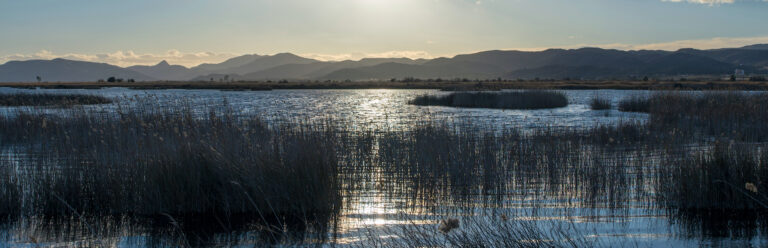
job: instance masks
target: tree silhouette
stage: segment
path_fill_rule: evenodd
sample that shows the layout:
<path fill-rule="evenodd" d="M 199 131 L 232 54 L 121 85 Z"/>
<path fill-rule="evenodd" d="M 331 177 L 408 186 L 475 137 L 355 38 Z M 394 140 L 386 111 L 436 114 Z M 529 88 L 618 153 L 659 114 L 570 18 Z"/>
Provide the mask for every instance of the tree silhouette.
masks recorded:
<path fill-rule="evenodd" d="M 40 76 L 36 76 L 36 80 L 39 82 L 43 81 L 42 80 L 42 78 Z"/>

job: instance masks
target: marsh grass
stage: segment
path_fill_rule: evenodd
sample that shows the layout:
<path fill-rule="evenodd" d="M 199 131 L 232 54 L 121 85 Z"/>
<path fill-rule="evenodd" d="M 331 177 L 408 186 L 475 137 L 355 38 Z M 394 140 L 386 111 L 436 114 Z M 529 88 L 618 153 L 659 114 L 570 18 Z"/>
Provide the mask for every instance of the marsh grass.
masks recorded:
<path fill-rule="evenodd" d="M 84 105 L 105 104 L 112 103 L 111 99 L 102 96 L 79 94 L 62 94 L 16 93 L 5 93 L 0 95 L 0 106 L 46 106 L 67 107 L 79 105 Z"/>
<path fill-rule="evenodd" d="M 39 109 L 24 109 L 0 118 L 0 141 L 22 159 L 0 162 L 0 211 L 15 216 L 43 215 L 76 218 L 80 215 L 137 215 L 172 219 L 182 227 L 216 225 L 221 217 L 253 219 L 270 226 L 264 237 L 297 226 L 294 230 L 312 229 L 311 223 L 320 223 L 323 230 L 344 208 L 355 204 L 356 198 L 375 190 L 383 200 L 398 199 L 398 211 L 474 215 L 483 207 L 501 208 L 518 204 L 536 209 L 556 202 L 556 207 L 602 209 L 621 212 L 629 208 L 706 209 L 746 210 L 754 212 L 761 205 L 746 196 L 762 197 L 768 177 L 763 166 L 766 157 L 756 147 L 747 145 L 723 146 L 703 155 L 691 155 L 720 139 L 727 145 L 740 135 L 764 134 L 762 95 L 691 95 L 674 92 L 651 96 L 669 109 L 651 108 L 649 122 L 626 122 L 583 129 L 550 127 L 530 130 L 509 126 L 501 130 L 479 124 L 445 120 L 418 121 L 406 129 L 378 129 L 373 132 L 349 131 L 331 121 L 321 123 L 290 120 L 268 123 L 256 117 L 238 116 L 232 108 L 214 108 L 200 114 L 188 106 L 165 109 L 142 103 L 120 108 L 114 113 L 90 112 L 74 107 L 54 116 Z M 459 216 L 460 224 L 442 234 L 435 226 L 414 225 L 395 230 L 402 243 L 392 243 L 381 238 L 369 241 L 378 246 L 455 246 L 460 247 L 586 246 L 567 230 L 543 229 L 533 223 L 502 218 L 479 222 Z M 724 133 L 712 139 L 694 139 L 693 130 L 703 134 Z M 196 221 L 203 217 L 214 222 Z"/>
<path fill-rule="evenodd" d="M 660 132 L 686 132 L 690 135 L 695 135 L 742 141 L 762 142 L 768 140 L 768 126 L 762 124 L 768 122 L 768 93 L 723 91 L 717 92 L 678 92 L 672 91 L 655 93 L 649 96 L 642 96 L 638 95 L 623 99 L 619 105 L 619 110 L 627 112 L 642 112 L 649 113 L 649 120 L 648 125 L 653 129 Z"/>
<path fill-rule="evenodd" d="M 381 230 L 371 230 L 367 232 L 366 239 L 352 246 L 354 247 L 521 247 L 602 247 L 600 243 L 588 238 L 577 230 L 571 225 L 561 222 L 550 221 L 546 222 L 519 219 L 512 215 L 502 214 L 485 215 L 487 212 L 482 215 L 459 218 L 449 218 L 441 221 L 437 224 L 416 224 L 412 219 L 410 224 L 406 224 Z M 455 223 L 462 223 L 455 225 L 449 230 L 442 228 L 446 222 Z M 382 237 L 398 237 L 396 239 Z"/>
<path fill-rule="evenodd" d="M 612 104 L 610 99 L 597 97 L 593 97 L 590 102 L 590 109 L 595 110 L 608 110 L 612 108 Z"/>
<path fill-rule="evenodd" d="M 765 164 L 768 160 L 768 155 L 748 145 L 739 145 L 717 144 L 712 149 L 693 156 L 686 156 L 681 159 L 669 160 L 659 167 L 657 189 L 660 203 L 665 207 L 676 210 L 713 212 L 722 211 L 747 211 L 768 210 L 768 198 L 765 193 L 768 188 L 764 183 L 768 177 L 768 165 Z"/>
<path fill-rule="evenodd" d="M 650 112 L 651 107 L 651 101 L 648 97 L 640 96 L 632 96 L 621 100 L 618 105 L 618 109 L 623 112 L 641 112 L 646 113 Z"/>
<path fill-rule="evenodd" d="M 4 144 L 14 144 L 20 160 L 3 160 L 0 169 L 2 182 L 0 210 L 11 216 L 52 216 L 69 217 L 126 215 L 158 218 L 199 219 L 208 216 L 218 221 L 235 216 L 249 216 L 254 222 L 280 232 L 290 225 L 308 226 L 318 224 L 321 230 L 336 216 L 341 206 L 340 185 L 336 152 L 337 135 L 325 125 L 300 124 L 269 127 L 258 118 L 236 118 L 230 109 L 211 110 L 206 116 L 196 116 L 190 109 L 145 111 L 141 109 L 121 110 L 114 114 L 105 115 L 74 108 L 54 117 L 38 110 L 19 110 L 16 114 L 0 118 L 0 138 Z"/>
<path fill-rule="evenodd" d="M 428 95 L 420 96 L 410 101 L 409 104 L 424 106 L 447 106 L 452 107 L 475 108 L 514 109 L 539 109 L 558 108 L 567 106 L 569 103 L 567 96 L 562 92 L 554 91 L 517 91 L 515 92 L 503 92 L 499 93 L 485 92 L 456 92 L 445 95 L 436 96 Z"/>

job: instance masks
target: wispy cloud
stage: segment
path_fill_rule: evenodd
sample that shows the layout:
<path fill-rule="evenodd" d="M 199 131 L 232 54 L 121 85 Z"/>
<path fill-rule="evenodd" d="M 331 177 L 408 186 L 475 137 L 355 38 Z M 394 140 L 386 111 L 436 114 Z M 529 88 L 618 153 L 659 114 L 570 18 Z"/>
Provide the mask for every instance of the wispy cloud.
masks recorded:
<path fill-rule="evenodd" d="M 639 44 L 615 43 L 593 44 L 575 44 L 563 46 L 559 46 L 556 48 L 569 49 L 588 47 L 596 47 L 608 49 L 629 50 L 662 50 L 673 51 L 683 48 L 706 49 L 729 48 L 733 48 L 756 44 L 768 44 L 768 36 L 758 36 L 756 37 L 719 37 L 704 39 L 686 40 L 682 40 L 666 42 Z M 507 48 L 507 50 L 540 51 L 548 49 L 553 47 L 531 47 L 527 48 Z"/>
<path fill-rule="evenodd" d="M 708 5 L 712 6 L 722 4 L 732 4 L 736 2 L 737 0 L 660 0 L 663 2 L 673 2 L 677 3 L 680 2 L 684 2 L 696 4 L 701 4 Z M 739 1 L 744 2 L 748 1 L 757 2 L 768 2 L 768 0 L 738 0 Z"/>
<path fill-rule="evenodd" d="M 206 52 L 186 53 L 176 50 L 170 50 L 165 53 L 156 54 L 148 53 L 136 53 L 132 51 L 118 51 L 111 53 L 90 54 L 68 53 L 57 53 L 47 50 L 42 50 L 32 54 L 15 54 L 4 56 L 0 56 L 0 63 L 4 63 L 8 61 L 17 60 L 49 59 L 60 58 L 83 61 L 107 63 L 120 66 L 143 65 L 152 65 L 164 60 L 168 61 L 169 63 L 187 66 L 194 66 L 202 63 L 221 62 L 236 55 L 235 54 Z"/>
<path fill-rule="evenodd" d="M 425 59 L 429 59 L 438 57 L 426 51 L 417 51 L 403 50 L 401 51 L 392 51 L 369 53 L 351 53 L 329 54 L 307 53 L 298 55 L 305 57 L 319 60 L 324 61 L 333 61 L 354 60 L 358 60 L 364 58 L 406 58 L 417 59 L 421 58 Z"/>
<path fill-rule="evenodd" d="M 664 2 L 685 2 L 699 4 L 715 5 L 718 4 L 731 4 L 735 2 L 735 0 L 661 0 Z"/>
<path fill-rule="evenodd" d="M 190 66 L 194 66 L 203 63 L 218 63 L 241 54 L 203 52 L 191 53 L 186 53 L 176 50 L 172 50 L 159 54 L 143 53 L 139 54 L 132 51 L 118 51 L 113 53 L 91 54 L 63 53 L 65 54 L 56 53 L 46 50 L 31 54 L 16 54 L 4 56 L 0 56 L 0 63 L 15 60 L 48 59 L 61 58 L 84 61 L 107 63 L 120 66 L 143 65 L 152 65 L 166 59 L 169 63 Z M 612 43 L 602 44 L 575 44 L 556 47 L 558 48 L 569 49 L 585 47 L 597 47 L 609 49 L 628 50 L 677 50 L 683 48 L 708 49 L 740 47 L 755 44 L 768 44 L 768 36 L 759 36 L 755 37 L 718 37 L 706 39 L 686 40 L 641 44 Z M 430 59 L 440 57 L 448 57 L 453 56 L 448 54 L 435 54 L 427 51 L 411 50 L 397 50 L 384 52 L 327 54 L 315 53 L 303 53 L 298 55 L 305 57 L 325 61 L 357 60 L 363 58 L 393 58 Z M 552 47 L 530 47 L 528 48 L 506 48 L 506 50 L 541 51 Z M 461 51 L 456 54 L 465 53 L 480 52 L 479 51 Z"/>

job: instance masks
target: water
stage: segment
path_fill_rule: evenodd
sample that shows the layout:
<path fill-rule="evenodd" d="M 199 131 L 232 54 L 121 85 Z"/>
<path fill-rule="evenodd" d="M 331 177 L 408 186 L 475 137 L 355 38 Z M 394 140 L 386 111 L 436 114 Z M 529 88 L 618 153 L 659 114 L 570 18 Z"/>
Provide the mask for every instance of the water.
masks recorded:
<path fill-rule="evenodd" d="M 312 121 L 331 119 L 353 130 L 406 130 L 415 123 L 427 120 L 447 120 L 472 123 L 483 127 L 532 129 L 556 127 L 585 128 L 597 125 L 646 120 L 647 115 L 638 113 L 623 113 L 614 109 L 595 111 L 589 109 L 589 101 L 596 96 L 612 99 L 614 107 L 622 99 L 629 96 L 651 94 L 647 91 L 598 90 L 565 90 L 571 104 L 564 108 L 541 110 L 516 110 L 468 109 L 445 107 L 420 107 L 406 104 L 411 99 L 422 94 L 448 94 L 434 90 L 302 90 L 248 91 L 188 90 L 157 90 L 151 91 L 110 88 L 95 90 L 37 90 L 0 88 L 0 93 L 31 92 L 96 94 L 120 99 L 114 104 L 85 107 L 92 111 L 111 113 L 121 105 L 131 106 L 130 98 L 151 96 L 162 106 L 188 104 L 203 114 L 212 106 L 227 104 L 232 106 L 237 115 L 246 116 L 258 115 L 273 121 L 295 119 Z M 705 246 L 759 246 L 766 241 L 760 235 L 747 235 L 735 238 L 731 235 L 704 235 L 682 228 L 663 211 L 632 205 L 619 211 L 598 208 L 564 207 L 556 202 L 533 207 L 529 199 L 513 199 L 506 200 L 502 207 L 516 213 L 515 218 L 533 222 L 537 225 L 567 225 L 580 230 L 582 236 L 610 246 Z M 493 218 L 489 213 L 494 209 L 476 205 L 470 213 L 448 205 L 437 211 L 427 211 L 415 206 L 405 207 L 407 200 L 377 192 L 376 182 L 370 182 L 363 190 L 347 196 L 347 205 L 338 221 L 338 234 L 333 238 L 339 245 L 352 244 L 365 239 L 366 233 L 377 232 L 403 225 L 417 224 L 433 226 L 442 218 L 454 216 L 479 216 L 476 218 Z M 51 245 L 90 245 L 86 229 L 82 225 L 64 230 L 45 230 L 50 223 L 43 220 L 26 220 L 19 223 L 8 223 L 0 229 L 0 238 L 9 246 L 33 246 L 33 242 Z M 157 233 L 128 221 L 117 223 L 112 220 L 93 220 L 97 226 L 119 226 L 116 231 L 99 237 L 109 237 L 104 243 L 119 246 L 145 245 L 172 246 L 177 244 L 164 237 L 178 235 L 173 230 Z M 199 245 L 224 244 L 240 244 L 246 246 L 262 242 L 259 231 L 246 228 L 242 231 L 215 234 L 207 238 L 208 242 Z M 39 236 L 51 237 L 47 240 L 30 240 Z M 12 113 L 16 108 L 2 108 L 7 113 Z M 49 113 L 56 114 L 57 109 L 49 109 Z"/>

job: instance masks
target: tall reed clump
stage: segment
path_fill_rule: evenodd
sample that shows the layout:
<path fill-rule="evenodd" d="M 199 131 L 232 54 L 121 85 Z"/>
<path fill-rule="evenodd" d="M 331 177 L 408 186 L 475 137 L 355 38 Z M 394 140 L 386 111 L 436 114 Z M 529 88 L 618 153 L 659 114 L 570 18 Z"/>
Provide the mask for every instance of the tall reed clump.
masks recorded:
<path fill-rule="evenodd" d="M 768 210 L 768 198 L 765 193 L 768 188 L 765 183 L 768 182 L 768 156 L 765 152 L 755 149 L 750 145 L 731 145 L 717 144 L 710 150 L 694 156 L 684 156 L 680 159 L 667 159 L 662 165 L 658 167 L 656 189 L 658 201 L 662 206 L 672 210 L 693 211 L 745 211 Z"/>
<path fill-rule="evenodd" d="M 447 106 L 452 107 L 475 108 L 515 109 L 541 109 L 558 108 L 568 106 L 569 102 L 565 93 L 556 91 L 516 91 L 514 92 L 503 92 L 499 93 L 489 92 L 457 92 L 438 96 L 426 95 L 420 96 L 410 101 L 409 104 L 424 106 Z"/>
<path fill-rule="evenodd" d="M 635 95 L 621 100 L 618 105 L 618 109 L 623 112 L 641 112 L 648 113 L 652 107 L 651 104 L 652 100 L 648 97 Z"/>
<path fill-rule="evenodd" d="M 591 99 L 590 104 L 590 108 L 593 110 L 607 110 L 612 108 L 612 104 L 610 99 L 597 97 L 595 97 Z"/>
<path fill-rule="evenodd" d="M 764 125 L 768 120 L 768 93 L 754 93 L 728 91 L 724 92 L 660 92 L 647 97 L 641 96 L 635 96 L 622 100 L 619 106 L 620 111 L 643 112 L 649 113 L 649 128 L 658 131 L 699 135 L 742 141 L 756 141 L 760 142 L 768 140 L 768 126 Z"/>
<path fill-rule="evenodd" d="M 79 94 L 51 94 L 21 93 L 13 93 L 9 94 L 0 94 L 0 106 L 52 106 L 65 107 L 79 105 L 84 105 L 105 104 L 112 103 L 111 99 L 102 96 Z"/>
<path fill-rule="evenodd" d="M 47 115 L 37 110 L 21 110 L 12 116 L 0 116 L 0 139 L 4 145 L 12 145 L 21 158 L 18 164 L 4 159 L 0 165 L 0 177 L 4 184 L 0 194 L 15 194 L 14 189 L 24 193 L 15 198 L 2 198 L 5 213 L 28 215 L 62 216 L 97 215 L 180 216 L 224 216 L 247 215 L 284 224 L 291 220 L 303 223 L 325 222 L 339 211 L 340 199 L 336 150 L 337 134 L 322 125 L 297 124 L 269 127 L 258 118 L 236 118 L 230 108 L 212 109 L 207 115 L 199 116 L 187 107 L 177 110 L 121 109 L 115 114 L 98 114 L 79 109 L 69 109 L 60 115 Z M 6 169 L 16 165 L 15 173 Z"/>

